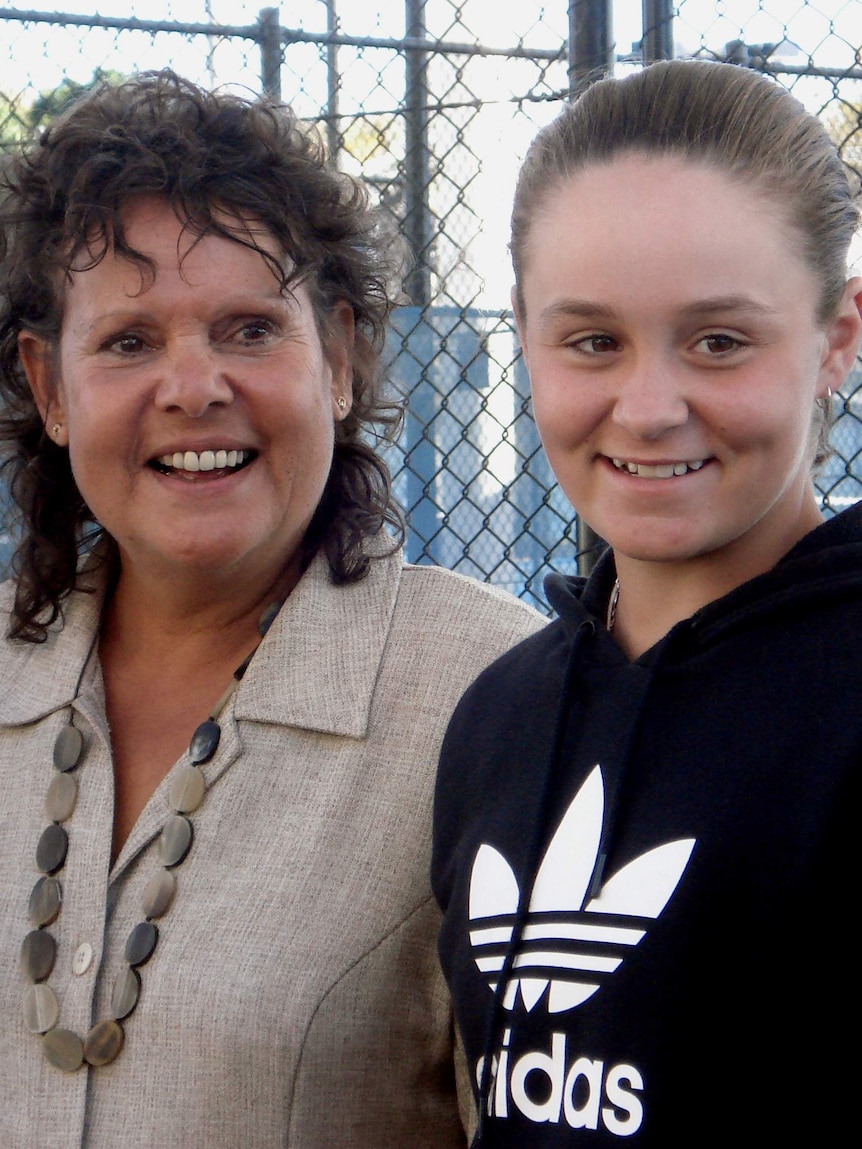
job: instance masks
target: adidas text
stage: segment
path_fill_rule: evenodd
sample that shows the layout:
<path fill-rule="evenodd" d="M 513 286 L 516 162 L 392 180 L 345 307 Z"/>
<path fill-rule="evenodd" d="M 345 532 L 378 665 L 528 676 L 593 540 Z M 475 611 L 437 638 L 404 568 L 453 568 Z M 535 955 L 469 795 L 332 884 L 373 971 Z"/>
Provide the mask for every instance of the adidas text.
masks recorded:
<path fill-rule="evenodd" d="M 581 1056 L 570 1059 L 567 1048 L 567 1034 L 552 1032 L 550 1052 L 534 1051 L 523 1053 L 513 1059 L 508 1045 L 512 1030 L 506 1029 L 502 1048 L 492 1062 L 488 1107 L 489 1115 L 499 1118 L 509 1117 L 513 1107 L 529 1120 L 538 1123 L 566 1123 L 573 1129 L 597 1130 L 601 1125 L 612 1134 L 622 1137 L 631 1136 L 639 1130 L 643 1121 L 643 1107 L 640 1095 L 644 1085 L 642 1075 L 634 1066 L 623 1064 L 606 1067 L 604 1062 Z M 481 1085 L 484 1057 L 477 1063 L 477 1079 Z"/>

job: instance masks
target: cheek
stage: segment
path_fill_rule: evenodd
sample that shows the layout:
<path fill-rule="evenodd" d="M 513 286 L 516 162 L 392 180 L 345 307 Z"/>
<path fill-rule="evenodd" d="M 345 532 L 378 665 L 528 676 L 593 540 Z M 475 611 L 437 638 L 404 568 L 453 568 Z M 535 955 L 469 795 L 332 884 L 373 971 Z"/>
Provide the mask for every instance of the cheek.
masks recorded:
<path fill-rule="evenodd" d="M 601 418 L 595 404 L 587 403 L 584 394 L 576 394 L 572 387 L 556 386 L 544 384 L 532 389 L 532 404 L 534 416 L 543 442 L 549 449 L 574 449 L 587 440 L 593 427 Z"/>

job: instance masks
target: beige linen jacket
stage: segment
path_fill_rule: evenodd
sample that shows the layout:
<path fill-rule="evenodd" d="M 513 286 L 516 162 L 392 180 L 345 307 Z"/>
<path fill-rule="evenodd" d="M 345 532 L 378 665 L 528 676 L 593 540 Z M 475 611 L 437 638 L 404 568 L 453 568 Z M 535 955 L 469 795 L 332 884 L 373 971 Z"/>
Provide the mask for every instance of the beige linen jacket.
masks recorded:
<path fill-rule="evenodd" d="M 46 823 L 43 798 L 52 775 L 52 743 L 72 710 L 86 741 L 77 808 L 67 824 L 71 846 L 62 878 L 65 905 L 52 930 L 60 946 L 49 984 L 60 1000 L 60 1024 L 81 1033 L 108 1013 L 112 983 L 123 962 L 124 941 L 141 916 L 141 890 L 158 865 L 154 844 L 168 811 L 165 780 L 146 807 L 113 868 L 110 864 L 113 781 L 101 680 L 96 659 L 73 697 L 98 624 L 100 595 L 73 595 L 64 624 L 41 646 L 6 642 L 0 665 L 0 1146 L 4 1149 L 129 1149 L 180 1146 L 214 1149 L 370 1149 L 465 1146 L 454 1097 L 451 1016 L 436 958 L 437 913 L 428 886 L 432 786 L 439 744 L 450 712 L 464 688 L 488 662 L 546 620 L 502 592 L 437 568 L 403 566 L 398 555 L 373 563 L 369 578 L 355 586 L 336 588 L 318 559 L 283 607 L 223 718 L 222 744 L 205 770 L 209 792 L 193 820 L 196 840 L 177 874 L 179 889 L 152 959 L 141 969 L 143 990 L 118 1061 L 104 1068 L 63 1074 L 43 1060 L 40 1038 L 24 1029 L 19 946 L 28 930 L 27 901 L 36 878 L 35 844 Z M 7 610 L 12 588 L 0 591 Z"/>

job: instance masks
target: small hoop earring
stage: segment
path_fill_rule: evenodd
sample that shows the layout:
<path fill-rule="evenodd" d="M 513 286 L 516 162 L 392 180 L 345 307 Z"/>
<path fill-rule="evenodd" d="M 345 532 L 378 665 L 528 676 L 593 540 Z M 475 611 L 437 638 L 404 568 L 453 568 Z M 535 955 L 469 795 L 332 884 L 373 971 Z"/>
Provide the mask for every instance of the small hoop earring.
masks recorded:
<path fill-rule="evenodd" d="M 51 432 L 52 437 L 55 439 L 59 436 L 62 426 L 59 422 L 55 422 L 52 427 Z"/>
<path fill-rule="evenodd" d="M 347 406 L 347 402 L 344 396 L 339 396 L 337 402 L 338 407 L 341 411 L 345 411 Z"/>

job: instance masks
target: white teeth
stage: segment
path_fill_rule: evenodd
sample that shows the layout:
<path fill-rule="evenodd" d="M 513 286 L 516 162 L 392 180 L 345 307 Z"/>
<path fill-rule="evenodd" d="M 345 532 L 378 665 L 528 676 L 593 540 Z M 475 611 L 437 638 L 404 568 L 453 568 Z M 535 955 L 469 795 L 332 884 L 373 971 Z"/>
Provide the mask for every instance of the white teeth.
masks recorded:
<path fill-rule="evenodd" d="M 637 477 L 649 479 L 667 479 L 672 477 L 684 475 L 690 471 L 696 471 L 703 467 L 705 460 L 698 460 L 687 462 L 656 464 L 635 463 L 618 458 L 612 458 L 613 466 L 617 469 Z"/>
<path fill-rule="evenodd" d="M 158 462 L 162 465 L 171 469 L 189 472 L 203 472 L 233 468 L 245 462 L 249 456 L 249 452 L 242 450 L 232 450 L 228 451 L 221 449 L 216 451 L 208 450 L 199 453 L 191 451 L 173 453 L 159 457 Z"/>

